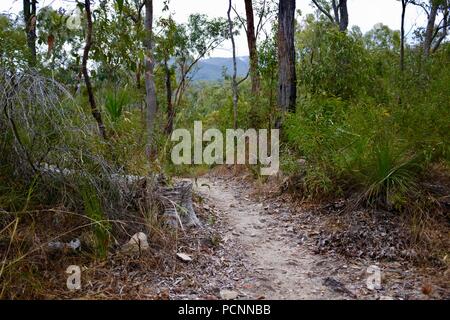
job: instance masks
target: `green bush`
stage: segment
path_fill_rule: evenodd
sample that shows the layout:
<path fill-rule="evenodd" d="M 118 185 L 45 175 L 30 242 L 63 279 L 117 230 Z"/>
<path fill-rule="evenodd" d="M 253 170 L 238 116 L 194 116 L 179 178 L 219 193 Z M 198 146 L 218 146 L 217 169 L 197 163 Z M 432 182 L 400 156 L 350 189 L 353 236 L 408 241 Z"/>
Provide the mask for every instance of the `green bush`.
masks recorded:
<path fill-rule="evenodd" d="M 118 89 L 107 90 L 105 94 L 105 100 L 104 105 L 107 112 L 113 122 L 117 122 L 122 115 L 125 107 L 133 100 L 128 89 L 125 88 L 117 90 Z"/>
<path fill-rule="evenodd" d="M 361 38 L 350 36 L 322 22 L 308 21 L 306 25 L 297 35 L 297 43 L 300 59 L 298 66 L 298 72 L 299 84 L 308 92 L 315 94 L 324 94 L 349 98 L 356 96 L 365 92 L 372 86 L 373 72 L 372 64 L 368 53 L 364 48 L 363 42 Z"/>
<path fill-rule="evenodd" d="M 311 196 L 338 195 L 341 189 L 345 191 L 358 191 L 365 202 L 372 205 L 379 204 L 401 208 L 405 202 L 407 197 L 417 192 L 416 184 L 419 175 L 431 162 L 442 158 L 449 146 L 443 142 L 446 134 L 443 130 L 444 121 L 435 119 L 437 112 L 441 107 L 437 105 L 430 105 L 427 111 L 420 112 L 414 108 L 404 108 L 398 105 L 393 107 L 363 103 L 355 104 L 336 98 L 303 98 L 297 113 L 287 117 L 284 127 L 284 136 L 289 148 L 297 152 L 297 156 L 305 158 L 308 164 L 304 182 L 304 191 Z M 436 128 L 431 128 L 431 123 L 435 124 Z M 417 114 L 421 115 L 419 120 Z"/>
<path fill-rule="evenodd" d="M 85 214 L 89 218 L 91 222 L 95 240 L 95 244 L 96 254 L 101 258 L 106 258 L 108 251 L 111 228 L 110 224 L 103 211 L 103 207 L 100 199 L 97 195 L 97 190 L 87 182 L 84 184 L 80 185 L 80 189 L 81 197 L 83 201 Z"/>

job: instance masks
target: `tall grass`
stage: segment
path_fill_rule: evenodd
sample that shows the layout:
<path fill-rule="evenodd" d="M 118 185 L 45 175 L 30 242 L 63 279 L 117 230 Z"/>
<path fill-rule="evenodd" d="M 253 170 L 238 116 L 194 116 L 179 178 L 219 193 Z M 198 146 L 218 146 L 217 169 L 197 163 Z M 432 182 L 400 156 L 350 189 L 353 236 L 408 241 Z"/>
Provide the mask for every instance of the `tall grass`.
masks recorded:
<path fill-rule="evenodd" d="M 103 211 L 102 206 L 100 199 L 97 195 L 97 190 L 88 183 L 83 183 L 80 188 L 81 197 L 83 201 L 84 209 L 86 215 L 93 223 L 93 232 L 95 239 L 95 251 L 99 258 L 106 258 L 108 252 L 111 228 L 111 226 L 107 219 L 107 218 Z"/>
<path fill-rule="evenodd" d="M 122 89 L 110 89 L 106 90 L 104 106 L 110 117 L 113 122 L 117 122 L 121 117 L 126 106 L 131 103 L 132 99 L 131 95 L 127 89 L 128 88 Z"/>

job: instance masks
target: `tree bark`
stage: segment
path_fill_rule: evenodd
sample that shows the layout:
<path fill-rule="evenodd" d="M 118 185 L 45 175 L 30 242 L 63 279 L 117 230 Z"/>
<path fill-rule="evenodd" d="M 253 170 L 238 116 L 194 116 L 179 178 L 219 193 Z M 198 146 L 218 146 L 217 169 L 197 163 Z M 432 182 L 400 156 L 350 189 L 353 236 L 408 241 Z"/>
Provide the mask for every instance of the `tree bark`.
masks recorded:
<path fill-rule="evenodd" d="M 347 31 L 349 22 L 349 16 L 348 11 L 347 0 L 340 0 L 339 3 L 339 23 L 338 21 L 339 26 L 339 30 L 343 32 L 346 31 Z"/>
<path fill-rule="evenodd" d="M 426 29 L 425 33 L 425 37 L 424 41 L 423 48 L 424 57 L 427 58 L 429 57 L 433 40 L 435 25 L 436 19 L 438 12 L 439 6 L 436 0 L 431 0 L 431 8 L 430 12 L 428 16 L 428 20 Z"/>
<path fill-rule="evenodd" d="M 145 28 L 147 32 L 145 43 L 146 52 L 145 55 L 145 76 L 146 98 L 147 111 L 146 116 L 148 139 L 146 149 L 147 155 L 149 159 L 154 158 L 156 154 L 156 149 L 153 144 L 154 131 L 155 119 L 157 110 L 156 89 L 154 77 L 153 43 L 153 0 L 145 0 L 145 10 L 146 14 L 145 19 Z"/>
<path fill-rule="evenodd" d="M 436 52 L 445 38 L 448 36 L 449 22 L 449 11 L 450 1 L 447 0 L 444 5 L 445 5 L 444 10 L 444 16 L 442 20 L 443 25 L 442 26 L 442 32 L 440 36 L 437 40 L 435 44 L 432 49 L 432 53 Z"/>
<path fill-rule="evenodd" d="M 295 0 L 280 0 L 279 5 L 279 13 L 278 20 L 279 24 L 278 37 L 278 50 L 279 72 L 279 81 L 278 104 L 282 112 L 289 111 L 295 111 L 296 105 L 296 85 L 297 81 L 296 77 L 295 62 L 294 32 L 295 26 Z M 277 127 L 280 127 L 281 122 L 277 120 Z"/>
<path fill-rule="evenodd" d="M 173 127 L 175 114 L 175 111 L 172 100 L 173 91 L 172 93 L 171 71 L 166 58 L 164 61 L 164 66 L 166 79 L 166 89 L 167 111 L 167 116 L 168 118 L 165 132 L 166 132 L 167 135 L 171 135 L 173 131 Z"/>
<path fill-rule="evenodd" d="M 254 14 L 253 9 L 252 0 L 245 0 L 245 6 L 247 22 L 247 39 L 249 51 L 250 61 L 250 72 L 252 84 L 252 94 L 258 94 L 260 89 L 260 79 L 258 71 L 258 62 L 257 43 L 255 27 L 254 20 Z"/>
<path fill-rule="evenodd" d="M 82 61 L 82 71 L 84 78 L 86 87 L 88 92 L 88 96 L 92 114 L 97 123 L 100 135 L 106 140 L 107 138 L 106 130 L 103 122 L 101 114 L 97 107 L 94 94 L 87 67 L 88 58 L 90 49 L 92 45 L 92 32 L 93 27 L 91 10 L 90 5 L 90 0 L 85 0 L 85 7 L 87 20 L 86 41 Z"/>
<path fill-rule="evenodd" d="M 141 88 L 141 63 L 139 60 L 136 65 L 136 86 L 139 91 Z"/>
<path fill-rule="evenodd" d="M 229 31 L 232 44 L 233 60 L 233 74 L 232 78 L 233 112 L 233 119 L 234 129 L 237 129 L 237 119 L 238 97 L 238 93 L 237 74 L 236 53 L 236 49 L 233 31 L 233 23 L 231 17 L 232 4 L 232 0 L 229 0 L 229 6 L 227 14 L 228 17 Z"/>
<path fill-rule="evenodd" d="M 159 195 L 164 207 L 163 217 L 169 225 L 175 228 L 182 227 L 180 228 L 189 227 L 197 227 L 201 226 L 201 223 L 197 216 L 193 207 L 192 194 L 193 184 L 189 181 L 181 181 L 172 187 L 159 187 L 157 190 L 157 194 Z"/>
<path fill-rule="evenodd" d="M 401 38 L 400 57 L 400 68 L 401 72 L 403 72 L 405 68 L 405 23 L 406 9 L 408 2 L 408 0 L 402 0 L 402 6 L 401 25 Z"/>
<path fill-rule="evenodd" d="M 336 0 L 332 0 L 332 7 L 334 16 L 334 20 L 335 24 L 340 25 L 340 13 L 338 3 L 337 5 Z"/>
<path fill-rule="evenodd" d="M 32 67 L 36 66 L 37 57 L 36 46 L 36 10 L 37 12 L 36 6 L 37 0 L 23 0 L 23 4 L 24 18 L 26 28 L 27 40 L 27 44 L 31 54 L 30 58 L 29 63 Z"/>

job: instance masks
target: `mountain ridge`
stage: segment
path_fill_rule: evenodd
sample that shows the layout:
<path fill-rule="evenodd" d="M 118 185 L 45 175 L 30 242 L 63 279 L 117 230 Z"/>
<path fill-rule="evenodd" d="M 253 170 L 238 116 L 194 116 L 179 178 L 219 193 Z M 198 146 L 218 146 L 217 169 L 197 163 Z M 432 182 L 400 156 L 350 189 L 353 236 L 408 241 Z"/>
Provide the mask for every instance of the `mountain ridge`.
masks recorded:
<path fill-rule="evenodd" d="M 226 71 L 226 75 L 231 76 L 233 71 L 233 58 L 229 57 L 210 57 L 199 61 L 196 69 L 193 73 L 193 81 L 215 81 L 222 80 L 223 78 L 224 71 Z M 238 77 L 243 77 L 247 74 L 249 67 L 249 56 L 241 56 L 236 58 L 237 66 L 237 73 Z"/>

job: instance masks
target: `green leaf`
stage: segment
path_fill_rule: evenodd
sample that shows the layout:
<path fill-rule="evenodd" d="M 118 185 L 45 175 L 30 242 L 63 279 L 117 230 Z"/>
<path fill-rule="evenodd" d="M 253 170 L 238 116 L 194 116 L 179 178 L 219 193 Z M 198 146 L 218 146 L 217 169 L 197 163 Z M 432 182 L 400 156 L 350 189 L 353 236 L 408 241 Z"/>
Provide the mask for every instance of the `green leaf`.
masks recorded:
<path fill-rule="evenodd" d="M 124 0 L 116 0 L 118 7 L 119 12 L 122 13 L 124 4 Z"/>

